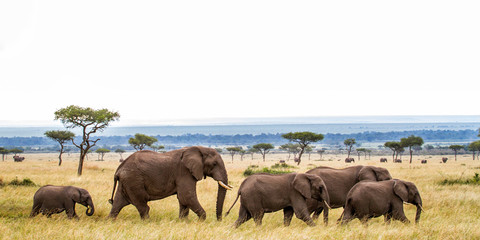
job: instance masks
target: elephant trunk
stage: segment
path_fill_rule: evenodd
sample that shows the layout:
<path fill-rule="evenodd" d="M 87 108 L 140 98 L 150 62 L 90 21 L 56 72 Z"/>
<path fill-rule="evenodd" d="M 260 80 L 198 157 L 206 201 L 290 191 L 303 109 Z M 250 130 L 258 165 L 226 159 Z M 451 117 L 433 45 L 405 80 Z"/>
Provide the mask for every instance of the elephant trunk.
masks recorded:
<path fill-rule="evenodd" d="M 87 201 L 87 207 L 86 214 L 87 216 L 91 216 L 93 215 L 95 210 L 94 211 L 94 206 L 93 202 L 91 198 L 90 197 Z"/>
<path fill-rule="evenodd" d="M 415 219 L 415 223 L 418 223 L 420 219 L 421 212 L 423 211 L 422 202 L 420 195 L 417 194 L 416 200 L 416 204 L 417 208 Z"/>
<path fill-rule="evenodd" d="M 229 187 L 231 188 L 228 184 L 228 178 L 225 172 L 222 177 L 221 177 L 222 178 L 217 180 L 218 182 L 218 189 L 216 207 L 216 212 L 217 220 L 220 221 L 222 220 L 222 216 L 224 200 L 225 200 L 226 192 Z"/>

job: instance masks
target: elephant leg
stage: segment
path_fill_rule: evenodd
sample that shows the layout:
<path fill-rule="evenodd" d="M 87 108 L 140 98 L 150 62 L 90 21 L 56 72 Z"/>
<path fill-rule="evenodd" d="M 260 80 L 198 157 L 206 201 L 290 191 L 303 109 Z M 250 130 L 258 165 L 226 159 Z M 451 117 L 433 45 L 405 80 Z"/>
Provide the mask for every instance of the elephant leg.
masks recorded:
<path fill-rule="evenodd" d="M 132 205 L 134 205 L 139 213 L 141 218 L 144 219 L 148 219 L 149 217 L 149 212 L 150 208 L 147 203 L 149 198 L 149 196 L 145 188 L 143 187 L 137 187 L 139 186 L 143 186 L 143 179 L 137 179 L 136 182 L 132 182 L 127 186 L 123 185 L 122 188 L 123 187 Z M 114 202 L 115 204 L 115 199 Z"/>
<path fill-rule="evenodd" d="M 328 224 L 329 209 L 327 208 L 322 209 L 324 210 L 323 213 L 324 211 L 323 215 L 324 225 L 327 226 Z M 340 218 L 341 220 L 341 217 Z M 338 224 L 338 221 L 337 222 Z"/>
<path fill-rule="evenodd" d="M 309 226 L 316 226 L 312 219 L 308 213 L 307 209 L 305 208 L 301 208 L 299 209 L 294 207 L 295 216 L 306 223 Z"/>
<path fill-rule="evenodd" d="M 384 217 L 384 221 L 386 224 L 390 224 L 391 222 L 392 214 L 393 213 L 389 212 L 385 214 Z"/>
<path fill-rule="evenodd" d="M 76 218 L 78 219 L 78 217 L 75 211 L 75 203 L 67 202 L 65 205 L 65 211 L 67 215 L 67 216 L 69 219 Z"/>
<path fill-rule="evenodd" d="M 410 222 L 405 215 L 403 209 L 403 205 L 402 207 L 401 205 L 402 208 L 398 209 L 396 209 L 394 208 L 392 212 L 392 217 L 394 220 L 398 220 L 403 222 L 406 223 L 410 223 Z"/>
<path fill-rule="evenodd" d="M 179 218 L 184 219 L 182 218 L 187 218 L 189 214 L 189 210 L 188 206 L 180 204 L 179 205 Z"/>
<path fill-rule="evenodd" d="M 38 215 L 40 212 L 41 204 L 35 203 L 34 204 L 32 208 L 32 210 L 30 214 L 30 217 L 34 217 Z"/>
<path fill-rule="evenodd" d="M 343 211 L 340 218 L 339 217 L 340 223 L 342 225 L 346 224 L 352 220 L 354 219 L 354 215 L 352 207 L 346 206 Z"/>
<path fill-rule="evenodd" d="M 202 206 L 200 204 L 197 197 L 196 192 L 196 184 L 195 182 L 191 184 L 185 184 L 182 186 L 178 186 L 177 191 L 177 198 L 179 202 L 179 204 L 187 207 L 193 211 L 195 213 L 196 213 L 200 220 L 205 220 L 206 218 L 206 213 Z"/>
<path fill-rule="evenodd" d="M 109 218 L 111 218 L 115 219 L 123 208 L 124 207 L 130 204 L 125 198 L 122 194 L 121 187 L 119 183 L 119 186 L 114 198 L 111 211 L 109 215 Z"/>
<path fill-rule="evenodd" d="M 289 226 L 291 222 L 294 212 L 294 211 L 292 207 L 288 207 L 283 209 L 284 215 L 284 226 Z"/>
<path fill-rule="evenodd" d="M 262 222 L 264 214 L 264 210 L 262 209 L 259 211 L 255 212 L 255 215 L 254 213 L 253 218 L 255 222 L 256 226 L 261 226 L 262 224 Z"/>
<path fill-rule="evenodd" d="M 251 215 L 242 204 L 240 207 L 239 214 L 239 216 L 237 220 L 235 221 L 234 226 L 236 228 L 237 228 L 242 224 L 247 221 L 252 217 Z"/>
<path fill-rule="evenodd" d="M 317 220 L 318 219 L 320 214 L 322 213 L 323 209 L 322 207 L 315 209 L 313 213 L 312 218 L 313 220 Z"/>

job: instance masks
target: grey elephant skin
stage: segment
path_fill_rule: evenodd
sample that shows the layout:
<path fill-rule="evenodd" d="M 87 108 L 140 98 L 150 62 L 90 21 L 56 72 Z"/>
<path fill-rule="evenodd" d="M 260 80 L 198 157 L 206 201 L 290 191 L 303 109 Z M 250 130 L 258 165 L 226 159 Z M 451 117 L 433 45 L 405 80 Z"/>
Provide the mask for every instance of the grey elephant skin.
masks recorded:
<path fill-rule="evenodd" d="M 147 150 L 139 151 L 131 155 L 120 164 L 115 173 L 114 178 L 114 185 L 111 199 L 112 207 L 109 217 L 116 218 L 123 207 L 130 204 L 134 205 L 137 209 L 142 219 L 149 218 L 149 207 L 146 202 L 165 198 L 176 194 L 180 208 L 179 215 L 181 219 L 187 217 L 190 209 L 197 214 L 202 221 L 206 218 L 206 212 L 200 204 L 197 197 L 196 186 L 197 182 L 209 176 L 218 182 L 218 189 L 216 207 L 216 212 L 217 220 L 221 220 L 224 200 L 225 200 L 226 190 L 231 188 L 228 184 L 228 177 L 223 160 L 215 149 L 197 146 L 184 148 L 163 153 L 159 153 Z M 114 192 L 118 181 L 118 187 L 116 193 Z"/>
<path fill-rule="evenodd" d="M 46 185 L 37 190 L 34 196 L 34 201 L 30 217 L 34 217 L 40 213 L 49 217 L 53 214 L 59 213 L 66 211 L 68 218 L 78 218 L 78 217 L 75 211 L 75 207 L 76 203 L 80 204 L 87 207 L 86 214 L 88 216 L 94 215 L 94 205 L 91 197 L 88 191 L 84 189 L 72 186 L 60 186 Z"/>
<path fill-rule="evenodd" d="M 368 219 L 384 215 L 387 223 L 391 221 L 391 219 L 398 220 L 406 223 L 410 222 L 405 215 L 403 205 L 404 202 L 410 203 L 417 206 L 415 220 L 416 224 L 419 221 L 422 209 L 422 200 L 419 192 L 414 183 L 396 179 L 392 180 L 379 182 L 360 182 L 353 187 L 348 194 L 344 211 L 342 222 L 342 224 L 346 224 L 353 219 L 357 218 L 364 222 L 368 222 Z"/>
<path fill-rule="evenodd" d="M 327 188 L 330 199 L 330 204 L 331 208 L 337 208 L 344 207 L 347 195 L 351 188 L 357 183 L 361 181 L 380 181 L 391 180 L 392 176 L 386 168 L 371 166 L 365 166 L 360 165 L 339 169 L 327 167 L 318 167 L 307 171 L 307 173 L 319 176 L 323 179 Z M 309 213 L 313 213 L 313 219 L 317 219 L 321 212 L 324 211 L 324 223 L 328 225 L 328 217 L 329 211 L 321 201 L 317 201 L 313 199 L 309 199 L 307 202 Z"/>
<path fill-rule="evenodd" d="M 263 174 L 257 174 L 247 177 L 242 183 L 238 191 L 237 198 L 227 213 L 232 209 L 241 195 L 239 216 L 234 225 L 236 228 L 253 217 L 257 226 L 261 224 L 264 213 L 275 212 L 283 209 L 284 213 L 284 225 L 288 227 L 294 214 L 310 226 L 316 226 L 309 214 L 307 207 L 306 200 L 312 198 L 322 201 L 329 202 L 328 192 L 322 179 L 316 175 L 301 173 L 292 173 L 288 174 L 277 175 Z"/>

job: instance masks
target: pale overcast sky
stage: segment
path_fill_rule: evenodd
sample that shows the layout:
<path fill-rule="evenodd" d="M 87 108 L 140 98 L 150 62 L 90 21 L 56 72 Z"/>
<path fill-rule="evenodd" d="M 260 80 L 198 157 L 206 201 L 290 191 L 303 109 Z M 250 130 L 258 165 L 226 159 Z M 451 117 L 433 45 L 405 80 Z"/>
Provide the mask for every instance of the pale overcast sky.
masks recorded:
<path fill-rule="evenodd" d="M 0 125 L 20 125 L 53 124 L 54 111 L 72 104 L 120 111 L 120 124 L 173 123 L 194 119 L 315 116 L 396 115 L 477 115 L 480 81 L 480 1 L 421 1 L 317 1 L 264 1 L 260 0 L 244 1 L 64 1 L 2 0 L 0 4 L 0 96 L 1 102 Z"/>

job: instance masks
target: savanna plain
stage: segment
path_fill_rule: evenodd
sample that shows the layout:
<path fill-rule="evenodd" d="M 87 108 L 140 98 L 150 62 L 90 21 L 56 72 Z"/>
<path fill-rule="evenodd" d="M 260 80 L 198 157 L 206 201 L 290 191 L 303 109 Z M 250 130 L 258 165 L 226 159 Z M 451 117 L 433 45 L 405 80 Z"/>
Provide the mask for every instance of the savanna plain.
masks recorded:
<path fill-rule="evenodd" d="M 98 161 L 93 155 L 85 162 L 82 176 L 77 178 L 78 154 L 65 154 L 62 166 L 58 166 L 58 156 L 54 152 L 43 154 L 22 154 L 26 158 L 24 162 L 14 162 L 10 157 L 0 164 L 0 180 L 4 183 L 0 188 L 0 239 L 480 239 L 480 185 L 443 185 L 439 183 L 445 179 L 467 179 L 480 172 L 480 161 L 472 159 L 471 155 L 459 155 L 456 162 L 453 156 L 414 156 L 413 163 L 409 164 L 405 156 L 403 163 L 391 163 L 391 156 L 375 156 L 349 164 L 342 161 L 346 156 L 342 155 L 324 154 L 321 161 L 318 155 L 304 156 L 299 167 L 291 160 L 286 163 L 296 167 L 288 170 L 304 172 L 317 166 L 328 166 L 338 168 L 356 165 L 373 165 L 387 168 L 394 178 L 415 182 L 421 194 L 424 209 L 419 224 L 406 224 L 396 221 L 388 225 L 383 222 L 383 217 L 372 219 L 366 226 L 356 219 L 345 226 L 336 225 L 336 221 L 342 213 L 342 208 L 330 210 L 330 221 L 328 227 L 323 224 L 320 217 L 315 227 L 309 227 L 302 221 L 294 217 L 289 227 L 283 227 L 283 211 L 265 214 L 262 226 L 256 227 L 252 219 L 235 230 L 232 225 L 238 216 L 239 201 L 229 215 L 220 222 L 215 218 L 215 205 L 217 189 L 217 183 L 211 178 L 198 182 L 197 189 L 198 199 L 207 212 L 207 219 L 201 223 L 192 211 L 186 221 L 178 218 L 179 207 L 176 196 L 150 202 L 150 219 L 143 221 L 134 206 L 130 205 L 123 209 L 116 220 L 107 219 L 111 206 L 108 201 L 112 193 L 114 172 L 119 164 L 117 154 L 110 153 L 105 156 L 105 161 Z M 76 211 L 80 220 L 69 220 L 64 212 L 48 218 L 42 215 L 29 219 L 34 194 L 39 187 L 47 184 L 58 185 L 72 185 L 87 189 L 93 197 L 96 212 L 90 217 L 85 215 L 85 207 L 77 204 Z M 236 198 L 237 190 L 244 178 L 243 173 L 248 166 L 270 167 L 279 161 L 288 159 L 286 154 L 268 154 L 265 163 L 258 154 L 253 159 L 246 155 L 242 162 L 237 155 L 232 163 L 231 155 L 223 155 L 229 177 L 229 183 L 235 188 L 227 193 L 224 208 L 224 214 L 228 210 Z M 21 180 L 29 177 L 37 186 L 14 186 L 7 184 L 16 179 Z M 412 205 L 403 205 L 407 216 L 413 223 L 416 207 Z M 389 163 L 379 163 L 381 157 L 388 157 Z M 441 163 L 441 157 L 449 157 L 448 163 Z M 428 159 L 428 164 L 420 164 L 420 159 Z"/>

